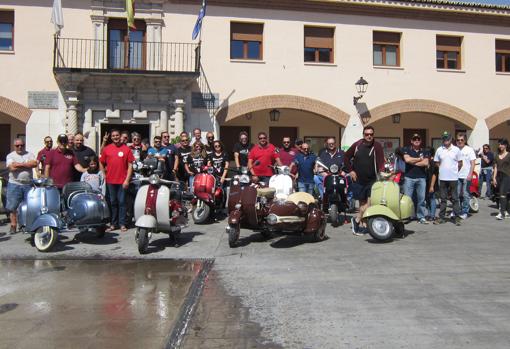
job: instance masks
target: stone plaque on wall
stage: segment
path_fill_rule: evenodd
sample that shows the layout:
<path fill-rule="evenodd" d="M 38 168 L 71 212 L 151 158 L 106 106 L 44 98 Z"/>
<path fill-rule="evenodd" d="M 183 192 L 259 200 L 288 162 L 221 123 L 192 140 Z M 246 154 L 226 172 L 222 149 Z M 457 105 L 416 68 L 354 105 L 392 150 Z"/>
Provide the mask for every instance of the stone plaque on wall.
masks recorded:
<path fill-rule="evenodd" d="M 54 91 L 28 91 L 28 107 L 34 109 L 58 109 L 58 92 Z"/>

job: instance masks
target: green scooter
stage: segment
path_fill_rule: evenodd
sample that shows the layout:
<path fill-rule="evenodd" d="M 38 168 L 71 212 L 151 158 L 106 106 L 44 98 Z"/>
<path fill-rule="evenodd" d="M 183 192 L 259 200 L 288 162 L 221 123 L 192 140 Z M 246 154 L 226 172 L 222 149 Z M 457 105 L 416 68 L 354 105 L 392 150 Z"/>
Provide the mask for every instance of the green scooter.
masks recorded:
<path fill-rule="evenodd" d="M 411 197 L 400 193 L 400 187 L 393 179 L 391 168 L 387 163 L 386 168 L 389 173 L 381 173 L 378 181 L 374 183 L 371 189 L 371 205 L 364 213 L 363 218 L 367 224 L 369 233 L 375 240 L 382 241 L 389 241 L 397 234 L 404 236 L 405 231 L 404 224 L 409 223 L 414 213 L 414 204 Z"/>

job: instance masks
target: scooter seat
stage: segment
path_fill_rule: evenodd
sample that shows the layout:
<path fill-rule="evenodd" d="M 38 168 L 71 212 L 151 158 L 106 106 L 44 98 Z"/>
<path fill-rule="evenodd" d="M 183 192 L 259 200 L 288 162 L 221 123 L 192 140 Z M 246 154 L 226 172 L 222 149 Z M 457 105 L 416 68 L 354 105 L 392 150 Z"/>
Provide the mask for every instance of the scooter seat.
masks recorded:
<path fill-rule="evenodd" d="M 257 188 L 257 196 L 261 197 L 265 197 L 268 199 L 273 199 L 276 192 L 276 189 L 274 188 L 265 187 L 263 188 Z"/>
<path fill-rule="evenodd" d="M 290 201 L 297 205 L 299 202 L 303 202 L 309 205 L 313 203 L 315 203 L 315 198 L 311 195 L 309 193 L 303 192 L 296 192 L 291 194 L 287 197 L 287 201 Z"/>

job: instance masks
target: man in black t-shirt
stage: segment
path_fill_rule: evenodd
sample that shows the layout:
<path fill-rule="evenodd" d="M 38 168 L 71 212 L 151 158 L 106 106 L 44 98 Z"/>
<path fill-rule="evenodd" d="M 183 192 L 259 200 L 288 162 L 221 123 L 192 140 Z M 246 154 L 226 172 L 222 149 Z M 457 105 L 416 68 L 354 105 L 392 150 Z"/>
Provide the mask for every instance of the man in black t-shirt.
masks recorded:
<path fill-rule="evenodd" d="M 418 134 L 414 134 L 411 139 L 411 146 L 403 148 L 404 160 L 406 164 L 404 187 L 404 194 L 412 198 L 416 197 L 415 204 L 416 212 L 416 216 L 420 223 L 424 224 L 428 224 L 426 217 L 426 207 L 427 177 L 427 171 L 430 159 L 430 154 L 428 150 L 422 148 L 421 143 L 421 136 Z"/>
<path fill-rule="evenodd" d="M 248 136 L 247 132 L 242 131 L 239 136 L 239 143 L 234 144 L 234 158 L 236 167 L 243 167 L 248 165 L 248 155 L 250 151 L 254 144 L 248 142 Z"/>
<path fill-rule="evenodd" d="M 78 161 L 83 168 L 88 168 L 90 159 L 92 157 L 97 157 L 95 151 L 89 147 L 84 145 L 84 138 L 83 133 L 79 132 L 74 135 L 74 144 L 72 149 Z M 74 181 L 80 181 L 82 173 L 75 171 L 73 178 Z"/>
<path fill-rule="evenodd" d="M 480 167 L 481 169 L 479 177 L 479 193 L 482 197 L 482 187 L 485 180 L 486 183 L 486 192 L 485 197 L 488 198 L 492 197 L 491 185 L 494 163 L 494 155 L 491 151 L 489 144 L 484 144 L 480 155 L 481 159 L 481 163 Z"/>
<path fill-rule="evenodd" d="M 190 140 L 188 135 L 181 135 L 180 141 L 180 145 L 178 149 L 178 157 L 179 155 L 177 176 L 181 182 L 187 183 L 189 176 L 185 169 L 185 165 L 188 159 L 188 156 L 191 154 L 192 148 L 189 144 Z"/>

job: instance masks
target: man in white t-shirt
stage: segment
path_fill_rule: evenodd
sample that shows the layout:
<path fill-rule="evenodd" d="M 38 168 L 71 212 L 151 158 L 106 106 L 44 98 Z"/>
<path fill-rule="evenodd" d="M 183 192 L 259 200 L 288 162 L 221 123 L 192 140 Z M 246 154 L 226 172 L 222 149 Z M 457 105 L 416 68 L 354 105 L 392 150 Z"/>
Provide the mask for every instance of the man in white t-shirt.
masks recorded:
<path fill-rule="evenodd" d="M 17 224 L 17 209 L 20 203 L 25 199 L 31 187 L 33 173 L 33 168 L 37 166 L 37 161 L 35 155 L 26 151 L 25 148 L 25 143 L 23 139 L 15 139 L 14 144 L 15 150 L 7 155 L 6 160 L 6 165 L 9 170 L 9 179 L 7 187 L 6 199 L 6 209 L 10 214 L 10 233 L 15 235 Z"/>
<path fill-rule="evenodd" d="M 456 143 L 461 152 L 462 158 L 462 166 L 459 172 L 458 189 L 459 196 L 461 199 L 461 212 L 460 219 L 466 219 L 468 215 L 469 211 L 470 191 L 469 189 L 471 184 L 472 175 L 475 165 L 476 155 L 474 151 L 471 147 L 467 145 L 467 139 L 465 133 L 459 133 L 456 138 Z"/>
<path fill-rule="evenodd" d="M 459 199 L 457 187 L 459 176 L 459 171 L 462 165 L 462 155 L 460 149 L 452 144 L 452 137 L 448 132 L 444 132 L 442 136 L 443 143 L 441 147 L 437 149 L 433 160 L 439 165 L 439 173 L 440 205 L 439 217 L 434 222 L 434 224 L 441 224 L 445 222 L 446 208 L 449 195 L 453 204 L 453 209 L 455 216 L 455 221 L 456 225 L 461 225 Z"/>

